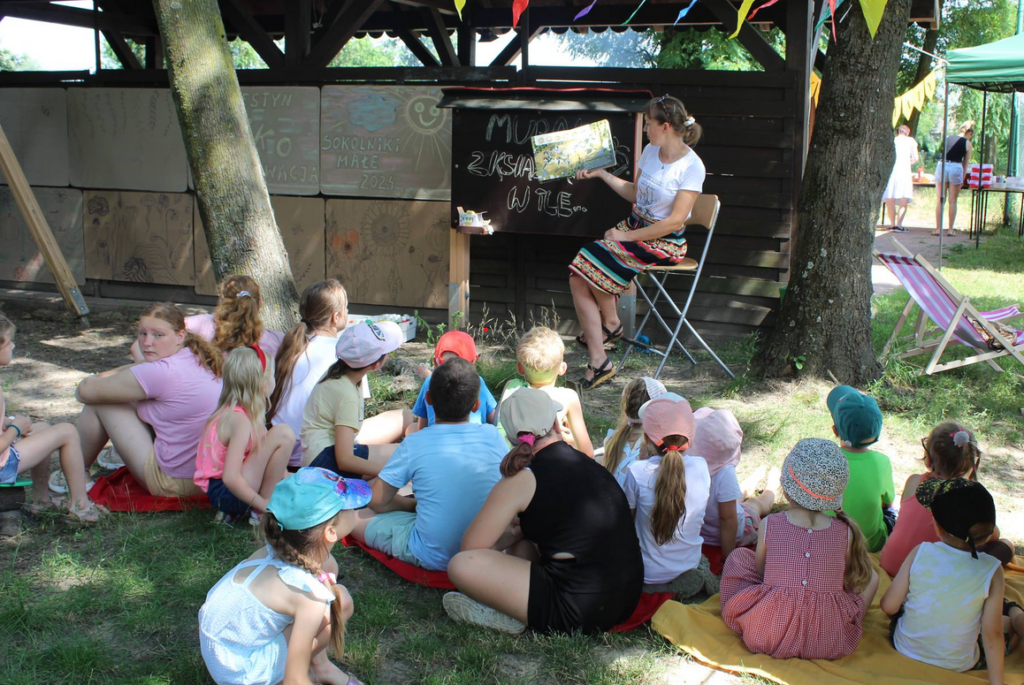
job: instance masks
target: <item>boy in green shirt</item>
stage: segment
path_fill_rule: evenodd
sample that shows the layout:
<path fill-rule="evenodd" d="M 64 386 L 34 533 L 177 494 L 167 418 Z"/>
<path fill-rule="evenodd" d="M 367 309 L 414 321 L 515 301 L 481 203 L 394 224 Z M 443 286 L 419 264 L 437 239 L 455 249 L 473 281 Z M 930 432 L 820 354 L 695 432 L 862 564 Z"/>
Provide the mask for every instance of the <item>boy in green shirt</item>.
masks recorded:
<path fill-rule="evenodd" d="M 849 463 L 850 475 L 848 485 L 843 495 L 843 509 L 857 523 L 864 535 L 870 552 L 877 552 L 882 548 L 895 522 L 896 513 L 891 506 L 895 498 L 891 461 L 886 455 L 867 448 L 879 439 L 882 427 L 882 414 L 875 400 L 849 386 L 839 385 L 830 392 L 826 401 L 834 423 L 833 430 Z"/>

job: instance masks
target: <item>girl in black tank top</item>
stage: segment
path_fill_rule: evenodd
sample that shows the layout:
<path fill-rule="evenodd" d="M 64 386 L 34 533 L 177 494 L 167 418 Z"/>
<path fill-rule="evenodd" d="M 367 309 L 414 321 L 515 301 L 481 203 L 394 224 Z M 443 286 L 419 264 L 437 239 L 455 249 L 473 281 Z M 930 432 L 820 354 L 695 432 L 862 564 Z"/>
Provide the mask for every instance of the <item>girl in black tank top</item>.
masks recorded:
<path fill-rule="evenodd" d="M 527 625 L 541 632 L 602 632 L 627 619 L 636 607 L 643 585 L 643 562 L 632 516 L 624 494 L 613 476 L 597 462 L 562 441 L 557 425 L 557 406 L 541 390 L 521 389 L 500 405 L 501 422 L 508 436 L 516 436 L 516 446 L 502 462 L 503 479 L 496 485 L 463 539 L 463 551 L 449 562 L 448 576 L 461 592 L 445 595 L 444 606 L 453 618 L 509 632 L 520 632 Z"/>

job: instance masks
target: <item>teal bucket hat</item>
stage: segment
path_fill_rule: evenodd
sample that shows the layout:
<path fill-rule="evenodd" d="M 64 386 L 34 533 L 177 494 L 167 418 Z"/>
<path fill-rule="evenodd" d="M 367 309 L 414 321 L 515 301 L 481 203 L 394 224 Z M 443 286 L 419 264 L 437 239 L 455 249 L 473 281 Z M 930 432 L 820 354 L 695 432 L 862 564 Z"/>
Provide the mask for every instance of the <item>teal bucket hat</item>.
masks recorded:
<path fill-rule="evenodd" d="M 306 530 L 329 520 L 342 510 L 357 509 L 367 506 L 371 498 L 371 489 L 365 481 L 358 479 L 347 479 L 329 470 L 316 467 L 304 467 L 281 481 L 274 489 L 267 507 L 285 530 Z"/>

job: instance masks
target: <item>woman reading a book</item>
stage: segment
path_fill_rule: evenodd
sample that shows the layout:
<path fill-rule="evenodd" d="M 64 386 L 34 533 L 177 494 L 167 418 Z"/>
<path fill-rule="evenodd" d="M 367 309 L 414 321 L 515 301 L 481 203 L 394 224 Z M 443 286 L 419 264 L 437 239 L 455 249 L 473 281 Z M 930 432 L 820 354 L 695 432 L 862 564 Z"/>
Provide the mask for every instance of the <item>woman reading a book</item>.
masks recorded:
<path fill-rule="evenodd" d="M 700 139 L 702 130 L 678 99 L 665 95 L 650 101 L 644 111 L 644 130 L 649 140 L 640 157 L 636 181 L 628 182 L 603 170 L 577 171 L 577 179 L 599 178 L 624 199 L 633 204 L 631 216 L 604 233 L 604 239 L 588 243 L 580 250 L 570 265 L 570 286 L 582 333 L 576 340 L 588 348 L 589 362 L 581 384 L 584 389 L 594 388 L 613 377 L 616 372 L 603 347 L 622 337 L 623 329 L 617 314 L 616 299 L 635 277 L 650 267 L 677 263 L 685 257 L 687 248 L 683 228 L 705 179 L 705 165 L 691 148 Z"/>

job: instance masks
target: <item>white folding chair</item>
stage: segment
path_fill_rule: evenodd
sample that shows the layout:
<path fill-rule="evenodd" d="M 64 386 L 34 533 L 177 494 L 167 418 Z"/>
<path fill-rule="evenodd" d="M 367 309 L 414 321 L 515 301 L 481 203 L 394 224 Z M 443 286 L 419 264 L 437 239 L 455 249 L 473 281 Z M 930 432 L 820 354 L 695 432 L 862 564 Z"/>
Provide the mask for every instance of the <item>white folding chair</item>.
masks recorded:
<path fill-rule="evenodd" d="M 708 230 L 699 261 L 687 258 L 672 266 L 654 266 L 645 271 L 656 289 L 653 300 L 641 285 L 639 276 L 636 280 L 637 292 L 647 304 L 648 310 L 632 338 L 623 338 L 627 348 L 616 370 L 621 371 L 635 346 L 663 357 L 653 378 L 658 378 L 673 348 L 678 347 L 693 365 L 697 362 L 678 338 L 684 326 L 689 332 L 712 357 L 730 376 L 735 376 L 698 333 L 686 318 L 704 265 L 721 205 L 717 196 L 702 194 L 697 199 L 686 222 L 686 228 L 700 226 Z M 686 300 L 681 310 L 675 303 L 666 288 L 666 282 L 671 275 L 685 275 L 693 278 Z M 641 335 L 652 315 L 670 337 L 663 351 L 651 343 L 641 342 Z M 674 327 L 669 324 L 655 306 L 663 296 L 669 314 L 679 318 Z"/>

